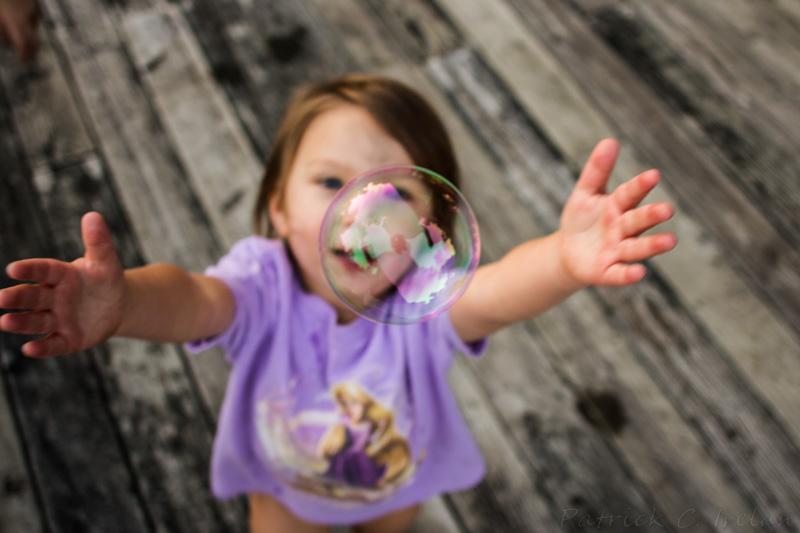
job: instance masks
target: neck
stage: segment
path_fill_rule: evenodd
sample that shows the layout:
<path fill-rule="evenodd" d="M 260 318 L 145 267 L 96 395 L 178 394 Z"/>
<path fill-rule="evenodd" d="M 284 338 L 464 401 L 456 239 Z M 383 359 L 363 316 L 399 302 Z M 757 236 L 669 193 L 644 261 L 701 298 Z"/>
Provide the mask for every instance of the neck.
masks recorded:
<path fill-rule="evenodd" d="M 358 315 L 348 308 L 343 308 L 336 307 L 337 324 L 341 325 L 345 325 L 351 323 L 356 319 Z"/>

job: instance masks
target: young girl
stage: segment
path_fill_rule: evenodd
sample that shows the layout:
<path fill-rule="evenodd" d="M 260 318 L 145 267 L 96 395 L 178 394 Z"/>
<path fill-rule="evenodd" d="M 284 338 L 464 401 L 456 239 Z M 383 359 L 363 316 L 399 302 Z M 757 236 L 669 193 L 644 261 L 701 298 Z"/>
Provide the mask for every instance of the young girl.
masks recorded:
<path fill-rule="evenodd" d="M 436 494 L 468 488 L 481 480 L 485 465 L 448 387 L 447 374 L 454 352 L 481 355 L 489 334 L 544 311 L 586 285 L 625 285 L 642 280 L 646 270 L 637 262 L 672 249 L 677 241 L 672 234 L 640 235 L 673 215 L 670 204 L 639 205 L 659 180 L 658 171 L 647 171 L 607 194 L 603 193 L 619 149 L 615 140 L 604 140 L 595 147 L 564 209 L 558 232 L 520 245 L 498 261 L 479 268 L 463 297 L 446 312 L 426 322 L 396 327 L 359 318 L 336 298 L 322 270 L 317 243 L 323 214 L 339 188 L 363 172 L 384 165 L 418 165 L 439 173 L 458 185 L 458 169 L 447 134 L 435 113 L 417 93 L 392 80 L 365 76 L 350 76 L 308 88 L 291 103 L 267 164 L 254 215 L 259 235 L 244 239 L 202 276 L 163 263 L 123 271 L 103 220 L 96 212 L 85 215 L 81 223 L 86 256 L 69 263 L 34 258 L 9 264 L 7 274 L 15 280 L 37 281 L 0 291 L 0 307 L 34 311 L 2 315 L 0 328 L 10 332 L 46 335 L 23 346 L 25 356 L 44 357 L 81 351 L 116 335 L 168 342 L 189 342 L 194 351 L 215 344 L 224 347 L 232 368 L 212 457 L 212 488 L 219 498 L 249 494 L 252 532 L 328 531 L 324 524 L 351 524 L 357 532 L 406 532 L 423 502 Z"/>

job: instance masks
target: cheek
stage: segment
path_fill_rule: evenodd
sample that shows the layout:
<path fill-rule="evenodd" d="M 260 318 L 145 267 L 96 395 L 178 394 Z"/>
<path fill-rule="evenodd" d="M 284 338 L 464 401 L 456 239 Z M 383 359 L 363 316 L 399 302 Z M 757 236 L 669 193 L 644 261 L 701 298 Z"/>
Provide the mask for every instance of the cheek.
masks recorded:
<path fill-rule="evenodd" d="M 290 218 L 290 232 L 300 238 L 313 241 L 316 246 L 322 223 L 323 215 L 318 214 L 311 210 L 299 211 Z"/>
<path fill-rule="evenodd" d="M 293 217 L 291 227 L 288 238 L 289 243 L 296 258 L 306 273 L 321 267 L 319 248 L 319 233 L 321 220 L 302 216 L 300 217 Z"/>

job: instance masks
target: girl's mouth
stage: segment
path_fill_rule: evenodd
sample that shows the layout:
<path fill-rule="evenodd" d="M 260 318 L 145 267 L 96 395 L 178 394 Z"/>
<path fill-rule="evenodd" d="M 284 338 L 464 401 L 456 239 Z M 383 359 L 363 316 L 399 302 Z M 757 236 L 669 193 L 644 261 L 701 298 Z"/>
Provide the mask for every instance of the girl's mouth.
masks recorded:
<path fill-rule="evenodd" d="M 333 255 L 340 259 L 340 260 L 348 269 L 353 270 L 363 269 L 364 270 L 368 269 L 374 265 L 377 260 L 375 256 L 374 257 L 367 246 L 362 248 L 353 250 L 339 249 L 333 250 Z"/>

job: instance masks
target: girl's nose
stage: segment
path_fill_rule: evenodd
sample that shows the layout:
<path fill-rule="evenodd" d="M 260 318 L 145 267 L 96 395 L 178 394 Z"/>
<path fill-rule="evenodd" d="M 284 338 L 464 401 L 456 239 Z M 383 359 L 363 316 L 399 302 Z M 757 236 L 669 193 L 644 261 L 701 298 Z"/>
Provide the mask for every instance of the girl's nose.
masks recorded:
<path fill-rule="evenodd" d="M 342 229 L 346 229 L 352 226 L 356 219 L 356 209 L 352 209 L 349 205 L 348 208 L 344 210 L 343 215 L 341 218 L 341 225 Z"/>

